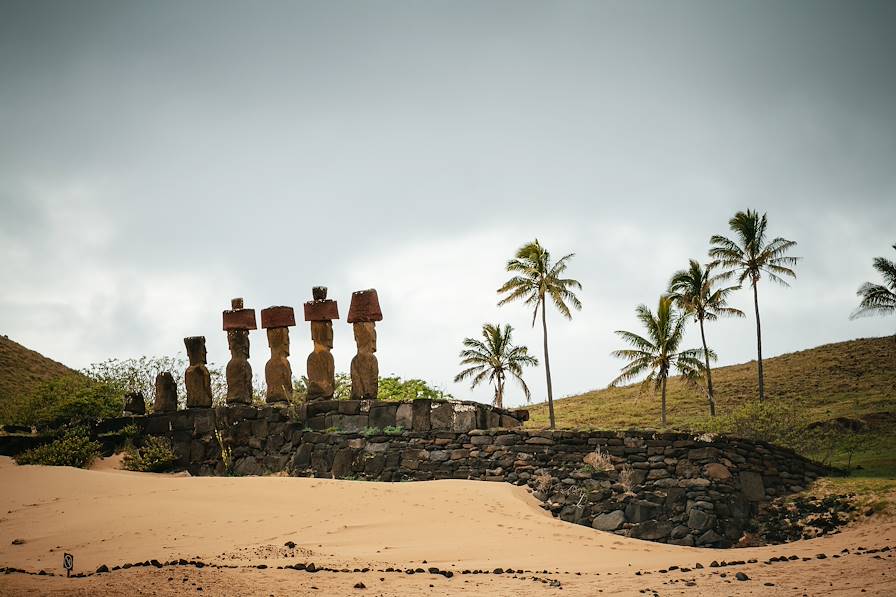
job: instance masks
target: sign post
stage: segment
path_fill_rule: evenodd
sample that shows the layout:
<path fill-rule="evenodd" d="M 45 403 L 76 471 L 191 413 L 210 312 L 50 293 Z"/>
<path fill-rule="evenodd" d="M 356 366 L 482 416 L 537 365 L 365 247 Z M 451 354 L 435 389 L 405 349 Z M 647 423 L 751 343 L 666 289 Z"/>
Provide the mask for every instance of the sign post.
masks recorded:
<path fill-rule="evenodd" d="M 70 577 L 73 566 L 73 555 L 68 553 L 64 553 L 63 562 L 64 567 L 67 573 L 67 577 Z"/>

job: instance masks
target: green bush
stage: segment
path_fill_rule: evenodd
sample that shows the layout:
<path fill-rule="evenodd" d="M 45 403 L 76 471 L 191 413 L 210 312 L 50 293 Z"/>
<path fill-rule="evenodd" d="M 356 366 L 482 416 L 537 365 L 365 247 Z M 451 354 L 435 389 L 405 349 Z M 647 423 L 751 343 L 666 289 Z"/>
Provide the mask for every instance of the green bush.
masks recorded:
<path fill-rule="evenodd" d="M 162 472 L 172 469 L 177 459 L 177 456 L 169 439 L 156 436 L 147 436 L 140 447 L 130 446 L 126 451 L 122 464 L 123 468 L 134 471 L 145 472 Z"/>
<path fill-rule="evenodd" d="M 726 415 L 703 419 L 696 427 L 705 432 L 726 434 L 746 439 L 763 441 L 792 449 L 801 454 L 808 456 L 816 455 L 825 436 L 815 430 L 810 430 L 809 426 L 812 421 L 807 409 L 800 404 L 778 400 L 767 400 L 763 402 L 748 402 Z"/>
<path fill-rule="evenodd" d="M 98 457 L 100 450 L 100 444 L 90 440 L 87 430 L 81 426 L 66 431 L 58 438 L 52 442 L 24 452 L 15 457 L 16 462 L 21 465 L 70 466 L 80 468 L 86 468 Z"/>
<path fill-rule="evenodd" d="M 120 416 L 123 405 L 123 391 L 113 384 L 91 380 L 80 375 L 70 375 L 41 383 L 35 391 L 22 405 L 15 417 L 16 423 L 36 426 L 43 429 L 60 427 L 68 423 Z"/>
<path fill-rule="evenodd" d="M 177 459 L 177 455 L 174 451 L 170 441 L 166 438 L 155 436 L 148 436 L 144 438 L 143 445 L 138 448 L 130 447 L 123 458 L 122 466 L 127 470 L 142 472 L 164 472 L 172 469 Z"/>

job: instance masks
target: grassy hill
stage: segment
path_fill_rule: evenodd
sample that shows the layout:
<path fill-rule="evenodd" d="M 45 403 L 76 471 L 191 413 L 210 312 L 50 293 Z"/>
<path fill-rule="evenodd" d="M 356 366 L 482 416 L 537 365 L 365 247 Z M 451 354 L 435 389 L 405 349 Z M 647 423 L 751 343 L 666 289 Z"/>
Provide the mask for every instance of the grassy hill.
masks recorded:
<path fill-rule="evenodd" d="M 12 406 L 31 394 L 41 382 L 69 375 L 78 373 L 62 364 L 46 357 L 15 342 L 4 335 L 0 335 L 0 422 L 6 421 L 9 412 Z"/>
<path fill-rule="evenodd" d="M 768 398 L 803 402 L 809 410 L 812 419 L 822 421 L 839 417 L 859 418 L 890 413 L 896 416 L 896 341 L 891 337 L 861 339 L 825 345 L 764 360 L 766 394 Z M 554 401 L 558 427 L 573 428 L 658 428 L 660 420 L 660 398 L 647 391 L 642 394 L 637 384 L 625 387 L 600 389 Z M 718 413 L 723 414 L 758 396 L 756 361 L 714 368 L 713 377 Z M 670 427 L 686 429 L 693 428 L 708 414 L 706 398 L 701 390 L 689 387 L 678 378 L 671 378 L 668 385 L 667 398 L 667 414 Z M 545 427 L 548 421 L 546 403 L 530 406 L 530 427 Z"/>
<path fill-rule="evenodd" d="M 852 461 L 886 476 L 896 476 L 896 341 L 890 336 L 829 344 L 764 360 L 766 394 L 769 399 L 797 405 L 807 421 L 828 425 L 843 438 L 856 434 L 851 430 L 858 425 L 864 430 Z M 599 389 L 554 401 L 558 428 L 660 428 L 660 398 L 648 390 L 642 393 L 636 384 L 627 387 Z M 715 368 L 713 374 L 718 414 L 723 416 L 746 404 L 757 400 L 758 386 L 755 360 L 747 363 Z M 670 428 L 699 431 L 708 428 L 708 407 L 704 392 L 687 385 L 678 377 L 669 381 L 667 396 L 667 415 Z M 542 403 L 530 407 L 531 420 L 526 425 L 535 428 L 546 427 L 548 423 L 547 405 Z M 839 450 L 832 460 L 835 464 L 847 464 L 847 452 Z"/>

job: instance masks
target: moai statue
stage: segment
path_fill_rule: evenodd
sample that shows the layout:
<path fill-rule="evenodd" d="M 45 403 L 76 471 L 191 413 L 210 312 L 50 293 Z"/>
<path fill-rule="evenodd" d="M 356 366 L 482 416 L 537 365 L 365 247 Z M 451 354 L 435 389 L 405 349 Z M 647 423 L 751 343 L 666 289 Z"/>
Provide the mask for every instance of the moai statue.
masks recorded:
<path fill-rule="evenodd" d="M 333 346 L 333 333 L 332 320 L 339 318 L 336 300 L 327 299 L 327 287 L 317 286 L 312 289 L 313 300 L 304 303 L 304 310 L 305 320 L 310 322 L 312 339 L 314 344 L 314 350 L 309 355 L 307 361 L 307 377 L 308 381 L 307 396 L 308 401 L 333 399 L 335 389 L 335 370 L 334 359 L 331 353 Z"/>
<path fill-rule="evenodd" d="M 231 302 L 231 310 L 223 311 L 223 328 L 227 333 L 228 343 L 231 354 L 231 358 L 226 367 L 227 394 L 226 398 L 227 404 L 252 404 L 252 372 L 251 365 L 248 361 L 250 354 L 249 331 L 257 329 L 254 309 L 246 309 L 242 298 L 233 298 Z"/>
<path fill-rule="evenodd" d="M 353 292 L 347 321 L 353 325 L 355 339 L 357 346 L 357 353 L 351 362 L 351 399 L 376 399 L 378 394 L 378 362 L 375 355 L 376 349 L 376 335 L 375 322 L 383 320 L 376 289 L 370 289 Z"/>
<path fill-rule="evenodd" d="M 265 376 L 267 388 L 266 395 L 266 402 L 274 404 L 288 402 L 293 392 L 291 367 L 288 359 L 289 353 L 289 327 L 296 325 L 293 307 L 283 306 L 273 306 L 261 311 L 262 328 L 266 329 L 271 355 L 265 366 Z"/>
<path fill-rule="evenodd" d="M 125 415 L 145 415 L 146 411 L 145 404 L 145 400 L 142 392 L 138 391 L 136 392 L 130 392 L 124 395 L 124 405 L 123 410 Z"/>
<path fill-rule="evenodd" d="M 154 413 L 162 413 L 173 412 L 177 410 L 177 385 L 171 373 L 166 371 L 158 374 L 155 381 L 155 393 L 153 409 Z"/>
<path fill-rule="evenodd" d="M 187 397 L 186 404 L 187 408 L 210 408 L 212 404 L 212 395 L 209 371 L 206 366 L 207 362 L 206 340 L 204 336 L 183 338 L 190 363 L 185 373 L 185 384 Z"/>

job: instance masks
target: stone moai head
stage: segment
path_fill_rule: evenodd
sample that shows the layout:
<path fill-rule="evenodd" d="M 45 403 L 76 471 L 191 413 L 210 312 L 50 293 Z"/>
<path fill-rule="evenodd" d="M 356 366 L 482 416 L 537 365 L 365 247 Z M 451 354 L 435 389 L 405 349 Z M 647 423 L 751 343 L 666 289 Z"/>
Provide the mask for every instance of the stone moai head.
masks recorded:
<path fill-rule="evenodd" d="M 277 357 L 286 357 L 290 355 L 289 346 L 289 330 L 288 328 L 295 325 L 295 317 L 293 308 L 288 306 L 272 306 L 261 311 L 261 318 L 262 328 L 266 329 L 267 333 L 268 341 L 272 356 Z"/>
<path fill-rule="evenodd" d="M 290 354 L 289 345 L 290 347 L 289 332 L 288 327 L 282 327 L 278 328 L 268 328 L 267 333 L 268 343 L 273 357 L 288 357 Z"/>
<path fill-rule="evenodd" d="M 311 321 L 311 335 L 316 349 L 321 349 L 332 350 L 333 346 L 333 329 L 331 321 Z"/>
<path fill-rule="evenodd" d="M 369 289 L 353 292 L 347 321 L 353 324 L 355 338 L 359 352 L 376 352 L 376 335 L 375 322 L 383 320 L 376 289 Z"/>
<path fill-rule="evenodd" d="M 184 342 L 188 356 L 190 365 L 192 366 L 199 365 L 206 365 L 207 361 L 206 340 L 204 336 L 196 336 L 184 338 Z"/>
<path fill-rule="evenodd" d="M 248 330 L 231 330 L 227 332 L 228 344 L 231 353 L 233 357 L 239 357 L 247 359 L 250 357 L 250 346 Z"/>

